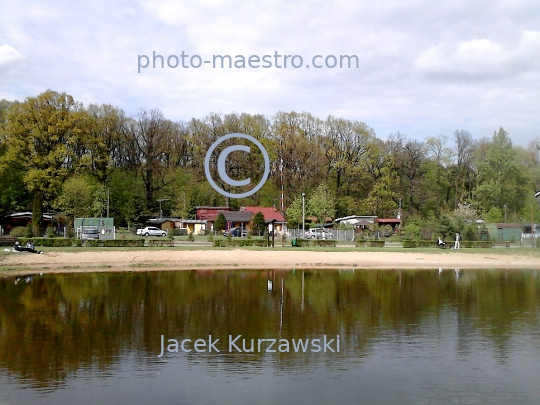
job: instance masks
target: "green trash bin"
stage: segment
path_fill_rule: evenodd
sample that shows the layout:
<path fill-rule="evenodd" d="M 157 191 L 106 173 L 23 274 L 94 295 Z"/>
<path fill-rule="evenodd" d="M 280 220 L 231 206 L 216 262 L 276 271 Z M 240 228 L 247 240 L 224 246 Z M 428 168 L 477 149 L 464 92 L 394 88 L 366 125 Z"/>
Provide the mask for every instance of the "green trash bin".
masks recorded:
<path fill-rule="evenodd" d="M 293 239 L 292 240 L 292 246 L 295 247 L 297 246 L 297 239 L 295 238 Z"/>

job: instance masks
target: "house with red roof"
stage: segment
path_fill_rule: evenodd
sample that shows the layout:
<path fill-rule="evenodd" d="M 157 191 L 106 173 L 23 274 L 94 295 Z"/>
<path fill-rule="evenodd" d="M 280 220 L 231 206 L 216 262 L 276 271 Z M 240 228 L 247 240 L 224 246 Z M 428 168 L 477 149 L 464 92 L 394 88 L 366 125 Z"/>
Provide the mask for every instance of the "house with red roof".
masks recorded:
<path fill-rule="evenodd" d="M 266 223 L 273 223 L 274 228 L 274 232 L 279 233 L 283 232 L 285 227 L 286 221 L 283 216 L 275 206 L 269 207 L 246 206 L 241 208 L 241 211 L 247 212 L 251 212 L 253 217 L 256 213 L 261 212 L 263 216 Z"/>

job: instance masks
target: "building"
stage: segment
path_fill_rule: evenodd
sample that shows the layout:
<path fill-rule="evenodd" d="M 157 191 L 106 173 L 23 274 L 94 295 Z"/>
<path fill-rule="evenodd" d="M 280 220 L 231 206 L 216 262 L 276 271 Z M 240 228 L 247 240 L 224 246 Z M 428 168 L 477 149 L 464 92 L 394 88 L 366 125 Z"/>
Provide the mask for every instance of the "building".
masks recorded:
<path fill-rule="evenodd" d="M 251 230 L 252 228 L 252 213 L 248 211 L 224 211 L 223 213 L 227 222 L 226 230 L 237 227 L 244 228 Z"/>
<path fill-rule="evenodd" d="M 484 225 L 488 232 L 491 240 L 494 240 L 500 242 L 505 242 L 509 241 L 520 242 L 522 236 L 523 228 L 521 224 L 513 223 L 489 223 Z"/>
<path fill-rule="evenodd" d="M 221 212 L 226 212 L 231 211 L 229 207 L 222 207 L 200 206 L 196 206 L 196 220 L 200 220 L 205 222 L 205 229 L 213 230 L 214 229 L 213 225 L 217 216 Z"/>
<path fill-rule="evenodd" d="M 273 223 L 273 231 L 277 233 L 282 233 L 285 229 L 286 220 L 277 209 L 275 206 L 271 207 L 265 207 L 248 206 L 240 208 L 245 212 L 251 212 L 253 217 L 256 213 L 261 212 L 263 215 L 266 224 Z"/>
<path fill-rule="evenodd" d="M 4 218 L 4 222 L 2 228 L 4 235 L 9 235 L 12 229 L 16 227 L 22 227 L 26 228 L 32 221 L 32 212 L 21 212 L 15 213 L 9 215 Z M 56 221 L 53 214 L 49 213 L 44 213 L 42 221 L 41 234 L 44 234 L 47 227 L 53 226 L 58 231 L 55 226 L 56 225 Z"/>

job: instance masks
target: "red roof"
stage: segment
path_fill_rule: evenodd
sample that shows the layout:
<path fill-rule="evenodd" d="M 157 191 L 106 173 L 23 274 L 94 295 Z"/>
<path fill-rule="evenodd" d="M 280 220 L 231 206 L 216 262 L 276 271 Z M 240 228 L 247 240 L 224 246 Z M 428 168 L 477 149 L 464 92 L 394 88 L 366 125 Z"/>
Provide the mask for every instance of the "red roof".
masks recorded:
<path fill-rule="evenodd" d="M 401 223 L 401 220 L 396 218 L 391 218 L 393 219 L 376 219 L 376 222 L 379 223 Z"/>
<path fill-rule="evenodd" d="M 285 218 L 281 214 L 277 208 L 273 207 L 263 207 L 249 206 L 244 207 L 244 211 L 248 211 L 254 214 L 260 212 L 264 215 L 265 222 L 269 222 L 273 220 L 277 222 L 285 222 Z"/>
<path fill-rule="evenodd" d="M 197 206 L 196 209 L 196 219 L 201 220 L 211 221 L 215 221 L 216 218 L 219 213 L 219 212 L 230 211 L 230 207 L 217 207 L 201 206 Z"/>

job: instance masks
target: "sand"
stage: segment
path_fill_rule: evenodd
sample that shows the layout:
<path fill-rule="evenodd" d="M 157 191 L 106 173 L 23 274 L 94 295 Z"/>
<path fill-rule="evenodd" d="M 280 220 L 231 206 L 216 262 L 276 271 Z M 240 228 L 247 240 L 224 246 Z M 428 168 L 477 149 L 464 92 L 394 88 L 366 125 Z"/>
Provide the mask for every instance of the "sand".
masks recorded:
<path fill-rule="evenodd" d="M 453 251 L 439 251 L 432 253 L 417 253 L 413 251 L 395 252 L 368 252 L 364 251 L 350 252 L 326 252 L 294 250 L 272 250 L 266 251 L 238 249 L 234 250 L 199 250 L 187 251 L 171 250 L 136 251 L 56 252 L 48 252 L 41 255 L 26 253 L 15 253 L 6 255 L 0 262 L 0 273 L 23 274 L 36 271 L 45 272 L 113 271 L 215 269 L 298 269 L 329 268 L 388 269 L 453 269 L 457 268 L 520 269 L 540 269 L 540 256 L 524 254 L 468 253 Z"/>

